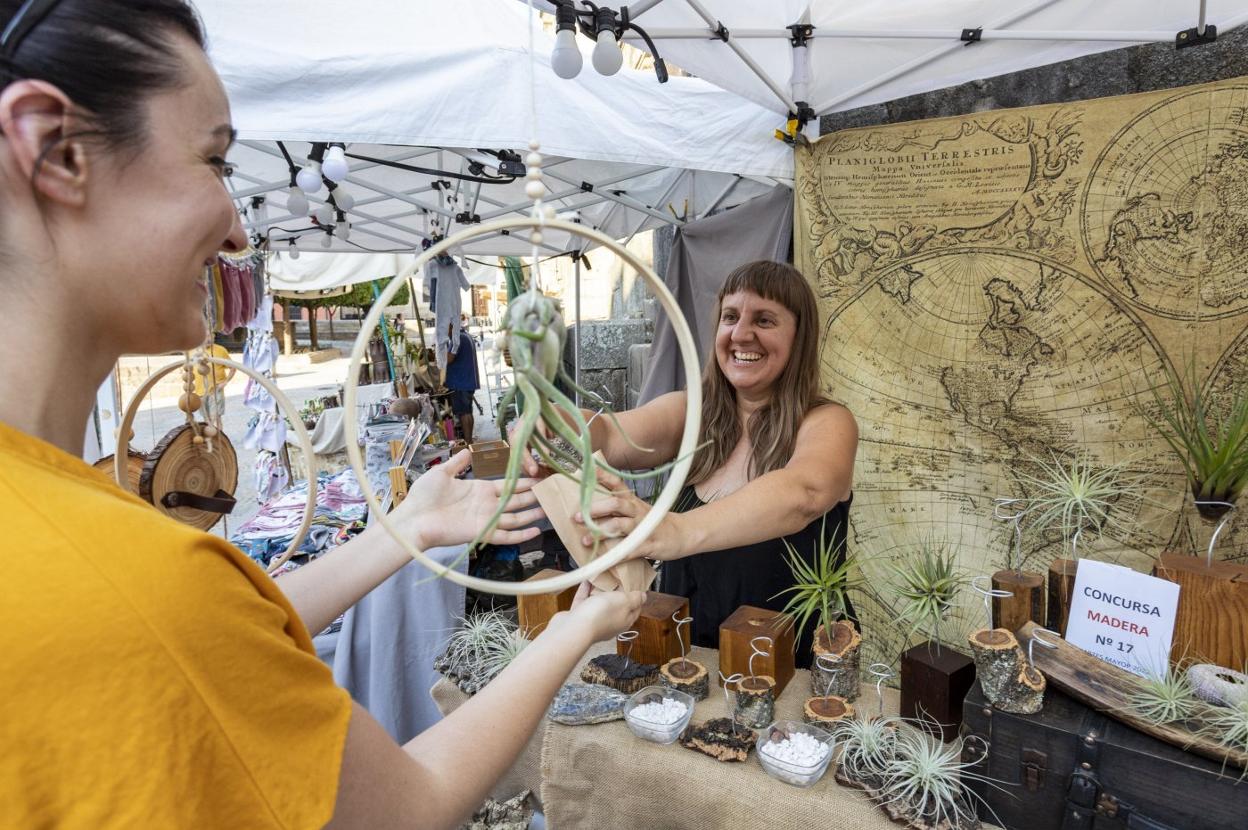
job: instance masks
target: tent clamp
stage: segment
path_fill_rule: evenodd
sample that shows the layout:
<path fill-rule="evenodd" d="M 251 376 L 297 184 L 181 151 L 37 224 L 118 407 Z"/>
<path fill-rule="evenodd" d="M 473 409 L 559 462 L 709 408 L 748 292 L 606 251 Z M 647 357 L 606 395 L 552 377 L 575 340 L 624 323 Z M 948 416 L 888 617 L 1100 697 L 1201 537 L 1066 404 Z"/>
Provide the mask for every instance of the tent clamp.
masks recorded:
<path fill-rule="evenodd" d="M 582 181 L 580 185 L 581 192 L 592 193 L 594 190 L 594 185 L 586 181 Z"/>
<path fill-rule="evenodd" d="M 1175 41 L 1176 50 L 1213 43 L 1217 40 L 1217 27 L 1211 23 L 1204 27 L 1203 35 L 1197 26 L 1177 33 Z"/>
<path fill-rule="evenodd" d="M 455 215 L 455 221 L 461 225 L 467 225 L 476 224 L 481 222 L 481 217 L 473 212 L 465 211 Z"/>
<path fill-rule="evenodd" d="M 717 20 L 716 23 L 716 27 L 711 33 L 712 38 L 721 40 L 726 43 L 729 42 L 730 36 L 730 32 L 722 22 Z"/>
<path fill-rule="evenodd" d="M 960 40 L 967 45 L 982 41 L 983 30 L 981 26 L 974 28 L 964 28 L 961 33 Z"/>
<path fill-rule="evenodd" d="M 786 27 L 791 33 L 790 43 L 794 48 L 807 46 L 809 40 L 813 38 L 814 26 L 808 23 L 800 23 L 790 25 Z"/>

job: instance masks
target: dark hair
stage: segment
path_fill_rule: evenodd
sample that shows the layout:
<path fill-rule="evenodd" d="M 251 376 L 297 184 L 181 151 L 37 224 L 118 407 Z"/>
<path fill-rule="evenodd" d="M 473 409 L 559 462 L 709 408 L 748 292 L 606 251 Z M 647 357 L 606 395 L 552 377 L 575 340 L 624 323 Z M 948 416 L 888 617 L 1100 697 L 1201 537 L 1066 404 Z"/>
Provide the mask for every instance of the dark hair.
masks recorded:
<path fill-rule="evenodd" d="M 111 149 L 141 150 L 146 136 L 145 100 L 154 93 L 178 88 L 186 83 L 185 69 L 176 51 L 174 34 L 182 33 L 202 48 L 206 45 L 203 30 L 195 10 L 185 0 L 61 0 L 24 35 L 8 57 L 0 56 L 0 89 L 18 79 L 37 79 L 55 85 L 70 98 L 89 125 L 79 136 L 89 136 Z M 21 0 L 0 0 L 0 30 L 14 18 L 22 4 Z"/>

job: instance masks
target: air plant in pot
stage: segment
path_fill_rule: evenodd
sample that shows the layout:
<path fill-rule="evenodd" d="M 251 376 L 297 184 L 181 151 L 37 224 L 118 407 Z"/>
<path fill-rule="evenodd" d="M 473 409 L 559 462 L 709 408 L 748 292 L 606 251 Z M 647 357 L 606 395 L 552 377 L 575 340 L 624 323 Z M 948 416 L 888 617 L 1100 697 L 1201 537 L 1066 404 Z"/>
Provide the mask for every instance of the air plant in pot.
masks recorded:
<path fill-rule="evenodd" d="M 959 593 L 969 582 L 969 577 L 957 567 L 955 553 L 946 543 L 928 538 L 922 541 L 916 554 L 907 562 L 894 568 L 897 594 L 902 606 L 897 620 L 898 624 L 907 628 L 907 640 L 917 633 L 926 634 L 927 640 L 901 654 L 901 713 L 903 717 L 932 719 L 943 729 L 947 739 L 953 738 L 961 721 L 962 701 L 975 679 L 974 663 L 969 657 L 942 643 L 940 624 L 950 616 Z"/>
<path fill-rule="evenodd" d="M 1015 475 L 1028 494 L 1026 520 L 1030 531 L 1041 536 L 1057 534 L 1064 552 L 1069 549 L 1069 557 L 1059 557 L 1050 564 L 1046 627 L 1064 635 L 1078 560 L 1088 541 L 1110 534 L 1125 537 L 1132 529 L 1119 518 L 1122 504 L 1135 504 L 1147 501 L 1147 485 L 1145 476 L 1130 471 L 1126 462 L 1106 465 L 1098 464 L 1087 451 L 1062 455 L 1053 454 L 1049 460 L 1032 457 Z"/>
<path fill-rule="evenodd" d="M 809 557 L 785 540 L 786 556 L 794 584 L 772 598 L 789 595 L 783 611 L 797 631 L 795 645 L 813 618 L 817 624 L 813 633 L 811 671 L 812 693 L 816 695 L 833 695 L 852 701 L 858 696 L 861 637 L 852 620 L 843 619 L 849 606 L 848 591 L 862 586 L 863 580 L 858 561 L 844 554 L 837 546 L 835 533 L 827 533 L 825 516 L 814 549 Z M 834 671 L 827 670 L 830 665 L 836 666 Z"/>

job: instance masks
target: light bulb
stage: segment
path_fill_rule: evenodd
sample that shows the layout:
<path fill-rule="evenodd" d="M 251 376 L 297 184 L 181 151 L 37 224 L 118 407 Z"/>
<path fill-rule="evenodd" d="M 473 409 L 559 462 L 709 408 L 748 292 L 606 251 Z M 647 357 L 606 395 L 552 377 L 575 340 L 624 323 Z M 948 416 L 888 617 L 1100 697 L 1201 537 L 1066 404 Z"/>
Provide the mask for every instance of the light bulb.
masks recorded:
<path fill-rule="evenodd" d="M 344 242 L 349 241 L 351 224 L 342 224 L 338 226 L 336 233 L 338 237 Z"/>
<path fill-rule="evenodd" d="M 322 165 L 322 171 L 325 177 L 332 181 L 337 182 L 345 178 L 349 172 L 345 155 L 345 149 L 339 145 L 333 145 L 328 150 Z"/>
<path fill-rule="evenodd" d="M 290 214 L 301 217 L 307 215 L 309 204 L 307 199 L 301 188 L 292 185 L 287 192 L 286 207 Z"/>
<path fill-rule="evenodd" d="M 313 215 L 319 225 L 328 226 L 333 222 L 334 216 L 333 210 L 329 205 L 325 204 L 317 208 Z"/>
<path fill-rule="evenodd" d="M 328 231 L 320 241 L 320 246 L 325 249 L 329 249 L 333 243 L 333 237 Z"/>
<path fill-rule="evenodd" d="M 288 252 L 290 259 L 295 260 L 299 259 L 300 255 L 300 252 L 297 246 L 296 239 L 291 238 L 289 242 L 289 247 Z"/>
<path fill-rule="evenodd" d="M 583 63 L 583 58 L 576 44 L 575 32 L 571 29 L 561 29 L 556 35 L 554 48 L 551 53 L 551 67 L 557 76 L 564 79 L 570 79 L 576 77 L 582 69 Z"/>
<path fill-rule="evenodd" d="M 623 56 L 613 32 L 605 29 L 598 34 L 597 41 L 592 54 L 592 62 L 594 67 L 601 75 L 608 76 L 613 75 L 619 71 L 623 62 Z"/>
<path fill-rule="evenodd" d="M 303 190 L 306 194 L 311 195 L 318 193 L 322 187 L 321 166 L 313 161 L 300 170 L 296 177 L 296 182 L 299 188 Z"/>
<path fill-rule="evenodd" d="M 343 187 L 339 186 L 333 192 L 334 201 L 341 210 L 350 210 L 354 207 L 355 203 L 353 195 Z"/>

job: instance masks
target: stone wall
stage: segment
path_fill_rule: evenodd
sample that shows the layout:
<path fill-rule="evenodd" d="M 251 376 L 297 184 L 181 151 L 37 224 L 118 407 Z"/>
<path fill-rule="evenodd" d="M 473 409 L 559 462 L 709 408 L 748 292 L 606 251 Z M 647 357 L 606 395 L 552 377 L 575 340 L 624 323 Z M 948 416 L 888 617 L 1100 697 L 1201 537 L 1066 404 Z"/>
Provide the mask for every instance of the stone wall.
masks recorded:
<path fill-rule="evenodd" d="M 649 343 L 652 336 L 652 324 L 644 319 L 615 319 L 596 321 L 584 321 L 581 325 L 580 363 L 582 387 L 603 396 L 615 410 L 627 409 L 629 404 L 628 384 L 631 348 L 636 344 Z M 577 325 L 569 326 L 564 356 L 565 364 L 571 373 Z"/>
<path fill-rule="evenodd" d="M 1221 35 L 1215 43 L 1179 51 L 1170 43 L 1158 43 L 1124 48 L 980 80 L 821 117 L 820 134 L 850 128 L 964 114 L 988 110 L 1051 103 L 1059 103 L 1206 83 L 1248 74 L 1248 26 Z"/>

